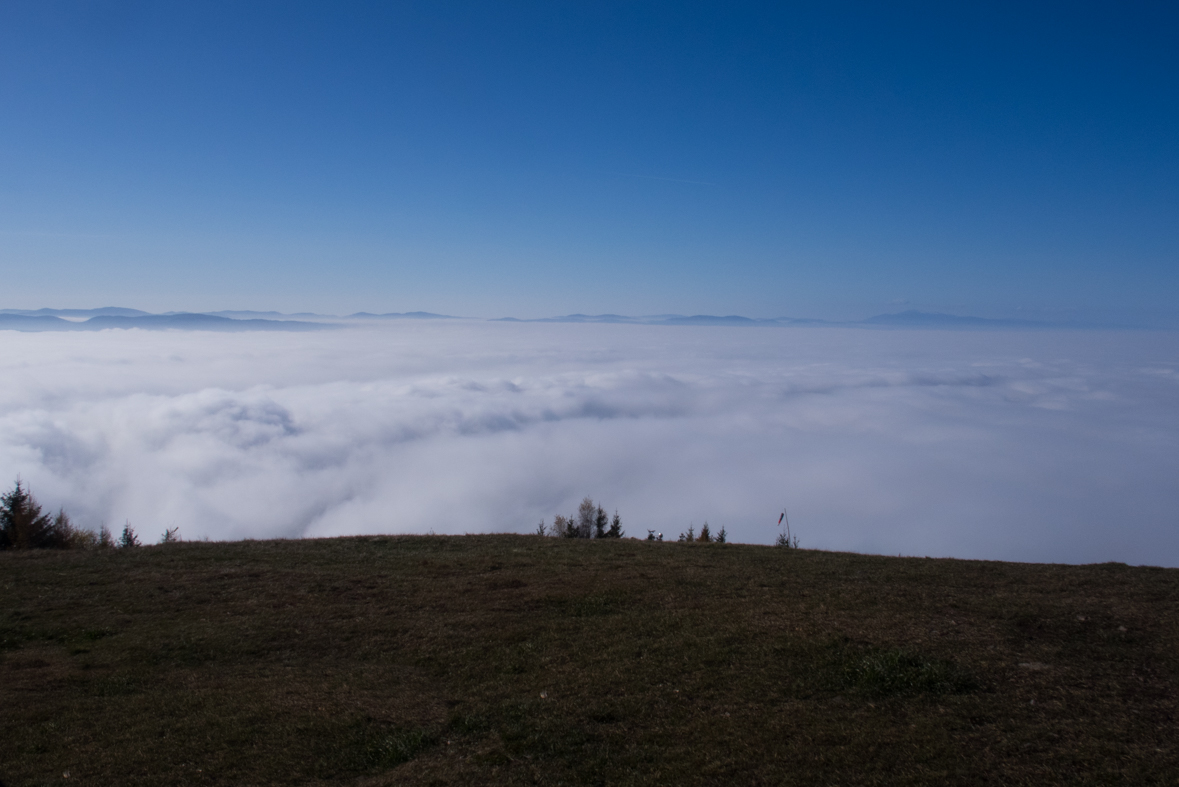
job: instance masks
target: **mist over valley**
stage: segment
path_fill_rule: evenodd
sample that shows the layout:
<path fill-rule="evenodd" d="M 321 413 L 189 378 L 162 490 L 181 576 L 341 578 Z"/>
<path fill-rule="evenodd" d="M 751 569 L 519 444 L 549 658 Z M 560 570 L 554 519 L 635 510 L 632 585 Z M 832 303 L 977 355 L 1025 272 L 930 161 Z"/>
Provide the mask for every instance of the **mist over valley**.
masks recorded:
<path fill-rule="evenodd" d="M 825 327 L 750 331 L 726 327 L 403 319 L 361 321 L 326 332 L 253 331 L 228 335 L 203 331 L 108 330 L 80 333 L 4 333 L 0 395 L 0 478 L 22 478 L 47 507 L 65 507 L 83 527 L 132 525 L 148 538 L 176 526 L 185 539 L 235 539 L 389 533 L 532 532 L 540 521 L 571 514 L 586 494 L 621 515 L 629 536 L 655 529 L 672 538 L 692 525 L 726 526 L 731 541 L 771 543 L 778 513 L 786 508 L 804 547 L 881 553 L 1064 562 L 1118 561 L 1179 566 L 1174 510 L 1179 510 L 1176 393 L 1179 386 L 1179 336 L 1172 332 L 889 330 Z"/>

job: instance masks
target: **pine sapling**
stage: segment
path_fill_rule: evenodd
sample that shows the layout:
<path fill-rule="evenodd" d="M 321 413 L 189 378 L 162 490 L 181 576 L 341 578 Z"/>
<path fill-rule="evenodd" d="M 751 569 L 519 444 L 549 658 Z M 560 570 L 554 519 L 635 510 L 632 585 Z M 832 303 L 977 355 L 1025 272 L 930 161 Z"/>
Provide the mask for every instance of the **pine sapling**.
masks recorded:
<path fill-rule="evenodd" d="M 606 535 L 611 538 L 620 538 L 624 535 L 619 514 L 616 509 L 609 529 Z"/>
<path fill-rule="evenodd" d="M 118 543 L 119 549 L 126 549 L 140 546 L 140 542 L 134 531 L 131 527 L 128 521 L 125 525 Z"/>
<path fill-rule="evenodd" d="M 606 537 L 606 531 L 609 521 L 607 515 L 601 506 L 597 506 L 594 522 L 594 537 L 600 539 Z"/>

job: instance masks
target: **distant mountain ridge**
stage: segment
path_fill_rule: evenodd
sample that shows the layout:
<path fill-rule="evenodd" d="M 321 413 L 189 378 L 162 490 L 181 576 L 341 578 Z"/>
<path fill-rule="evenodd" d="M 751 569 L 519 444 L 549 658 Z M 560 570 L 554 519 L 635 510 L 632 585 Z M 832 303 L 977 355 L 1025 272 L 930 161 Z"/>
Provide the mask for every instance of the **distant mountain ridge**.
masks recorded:
<path fill-rule="evenodd" d="M 451 316 L 426 312 L 390 313 L 378 314 L 360 312 L 343 317 L 305 312 L 290 314 L 272 311 L 232 310 L 205 313 L 173 312 L 155 314 L 136 309 L 117 307 L 103 307 L 94 309 L 57 309 L 45 308 L 33 310 L 0 309 L 0 330 L 13 330 L 25 332 L 44 332 L 89 331 L 109 329 L 186 330 L 228 332 L 255 331 L 309 331 L 335 328 L 350 322 L 403 319 L 414 320 L 457 319 Z"/>
<path fill-rule="evenodd" d="M 272 311 L 228 310 L 204 313 L 172 312 L 157 314 L 123 307 L 103 307 L 94 309 L 0 309 L 0 330 L 34 331 L 67 331 L 140 328 L 149 330 L 256 331 L 261 330 L 304 331 L 391 320 L 447 320 L 464 318 L 428 312 L 382 313 L 357 312 L 343 317 L 305 312 L 290 314 Z M 670 314 L 630 316 L 609 313 L 594 315 L 579 314 L 529 319 L 506 317 L 490 320 L 499 322 L 618 324 L 681 326 L 777 327 L 855 327 L 871 329 L 1002 330 L 1078 329 L 1126 329 L 1132 326 L 1079 322 L 1053 322 L 1017 319 L 999 319 L 906 310 L 902 312 L 878 315 L 857 321 L 836 321 L 813 318 L 753 318 L 737 315 L 686 315 Z"/>
<path fill-rule="evenodd" d="M 8 314 L 22 316 L 82 317 L 109 316 L 131 317 L 146 316 L 151 313 L 135 309 L 116 307 L 103 307 L 94 309 L 53 309 L 45 308 L 33 310 L 1 309 L 0 315 Z"/>
<path fill-rule="evenodd" d="M 68 320 L 53 314 L 27 314 L 15 313 L 11 310 L 2 310 L 0 314 L 0 330 L 14 330 L 28 332 L 61 331 L 89 331 L 109 329 L 188 330 L 231 332 L 264 330 L 295 331 L 317 330 L 329 327 L 330 324 L 289 320 L 236 319 L 209 314 L 184 313 L 156 314 L 141 313 L 129 315 L 116 313 L 100 313 L 83 320 Z M 104 312 L 108 310 L 68 310 L 76 312 L 97 311 Z M 111 311 L 136 311 L 111 309 Z"/>
<path fill-rule="evenodd" d="M 608 323 L 658 325 L 719 325 L 742 326 L 781 326 L 785 325 L 840 324 L 817 319 L 797 318 L 776 318 L 768 319 L 752 318 L 736 315 L 719 316 L 713 315 L 656 315 L 632 317 L 614 314 L 589 315 L 579 314 L 572 314 L 554 317 L 525 319 L 511 317 L 497 318 L 491 321 L 510 322 L 585 323 Z"/>
<path fill-rule="evenodd" d="M 614 323 L 660 325 L 756 327 L 803 327 L 807 326 L 852 327 L 879 329 L 952 329 L 956 330 L 1045 329 L 1060 329 L 1129 328 L 1124 325 L 1106 325 L 1079 321 L 1055 322 L 1015 319 L 986 318 L 909 310 L 903 312 L 878 315 L 861 320 L 839 321 L 814 318 L 752 318 L 736 315 L 696 315 L 688 316 L 671 314 L 631 317 L 613 314 L 593 315 L 576 314 L 534 319 L 500 318 L 496 321 L 570 323 Z"/>
<path fill-rule="evenodd" d="M 462 319 L 449 315 L 445 315 L 427 312 L 417 311 L 418 312 L 400 313 L 391 313 L 377 314 L 365 312 L 359 312 L 349 315 L 348 318 L 365 319 L 425 319 L 429 320 L 438 319 Z"/>
<path fill-rule="evenodd" d="M 933 327 L 944 328 L 948 327 L 967 328 L 971 327 L 986 328 L 1042 328 L 1055 327 L 1052 323 L 1028 320 L 982 318 L 970 316 L 960 316 L 941 313 L 928 313 L 915 310 L 910 310 L 898 313 L 879 315 L 862 320 L 863 324 L 870 325 L 904 327 Z"/>
<path fill-rule="evenodd" d="M 214 311 L 205 314 L 233 319 L 264 319 L 271 320 L 314 319 L 334 318 L 334 315 L 324 315 L 307 312 L 289 314 L 273 311 L 230 310 Z M 179 314 L 174 311 L 168 314 Z"/>

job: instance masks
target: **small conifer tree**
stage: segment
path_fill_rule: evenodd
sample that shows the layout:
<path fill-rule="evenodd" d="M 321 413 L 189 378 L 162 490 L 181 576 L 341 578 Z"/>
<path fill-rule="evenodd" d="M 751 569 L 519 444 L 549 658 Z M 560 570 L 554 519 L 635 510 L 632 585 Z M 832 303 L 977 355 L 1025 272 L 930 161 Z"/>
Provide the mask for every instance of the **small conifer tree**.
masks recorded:
<path fill-rule="evenodd" d="M 616 510 L 606 535 L 611 538 L 621 538 L 624 534 L 621 524 L 620 516 Z"/>
<path fill-rule="evenodd" d="M 600 505 L 596 511 L 594 522 L 594 533 L 595 537 L 600 539 L 607 537 L 607 528 L 609 520 L 607 515 Z"/>
<path fill-rule="evenodd" d="M 86 546 L 89 542 L 88 535 L 92 538 L 92 534 L 75 528 L 64 509 L 60 509 L 49 524 L 49 535 L 46 546 L 63 549 Z"/>
<path fill-rule="evenodd" d="M 557 515 L 554 520 L 550 530 L 551 535 L 560 538 L 580 538 L 580 532 L 576 521 L 573 516 L 566 517 L 562 515 Z"/>
<path fill-rule="evenodd" d="M 702 526 L 698 540 L 699 542 L 710 543 L 712 542 L 712 537 L 710 531 L 709 525 L 706 520 Z"/>
<path fill-rule="evenodd" d="M 53 522 L 42 510 L 30 491 L 24 487 L 19 477 L 13 490 L 0 496 L 0 549 L 14 548 L 18 549 L 41 548 L 52 546 L 54 541 Z"/>
<path fill-rule="evenodd" d="M 134 531 L 131 527 L 128 521 L 125 525 L 118 543 L 119 549 L 126 549 L 140 546 L 140 542 Z"/>
<path fill-rule="evenodd" d="M 792 538 L 783 532 L 778 534 L 774 546 L 791 549 L 798 549 L 798 539 L 796 536 Z"/>

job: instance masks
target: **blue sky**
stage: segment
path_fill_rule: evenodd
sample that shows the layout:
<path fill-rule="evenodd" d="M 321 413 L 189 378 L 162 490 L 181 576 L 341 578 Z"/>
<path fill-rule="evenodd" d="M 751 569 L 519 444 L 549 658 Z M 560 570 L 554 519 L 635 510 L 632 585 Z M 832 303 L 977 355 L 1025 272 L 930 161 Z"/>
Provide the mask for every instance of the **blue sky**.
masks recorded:
<path fill-rule="evenodd" d="M 1179 15 L 1172 4 L 1093 5 L 822 4 L 822 8 L 730 3 L 255 3 L 9 2 L 0 5 L 0 268 L 7 308 L 129 306 L 151 310 L 248 308 L 331 312 L 423 310 L 477 316 L 666 312 L 854 318 L 911 308 L 978 315 L 1179 325 L 1179 47 L 1173 46 Z"/>

